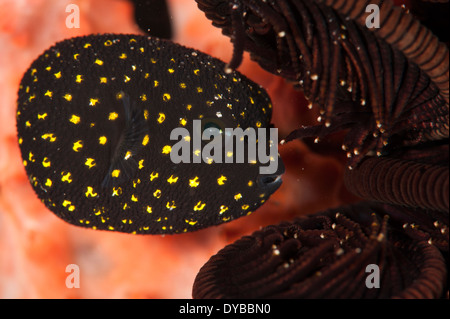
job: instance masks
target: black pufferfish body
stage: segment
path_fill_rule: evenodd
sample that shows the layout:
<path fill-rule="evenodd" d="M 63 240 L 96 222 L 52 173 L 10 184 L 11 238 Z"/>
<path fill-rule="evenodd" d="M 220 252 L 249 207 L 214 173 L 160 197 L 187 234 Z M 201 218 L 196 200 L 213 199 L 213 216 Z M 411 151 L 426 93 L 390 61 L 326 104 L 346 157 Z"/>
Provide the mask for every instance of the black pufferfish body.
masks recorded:
<path fill-rule="evenodd" d="M 202 129 L 212 126 L 223 132 L 224 128 L 269 128 L 272 104 L 265 90 L 236 71 L 229 73 L 224 71 L 224 63 L 201 52 L 166 41 L 146 36 L 105 34 L 73 38 L 57 43 L 36 59 L 24 75 L 19 88 L 17 118 L 18 139 L 25 168 L 31 184 L 41 201 L 56 215 L 71 224 L 94 229 L 144 234 L 183 233 L 223 223 L 251 213 L 261 205 L 281 184 L 280 178 L 275 178 L 283 171 L 281 159 L 277 173 L 271 176 L 260 175 L 258 162 L 232 163 L 203 162 L 174 164 L 170 158 L 171 147 L 178 141 L 170 140 L 170 131 L 181 126 L 192 132 L 194 120 L 201 120 Z M 223 156 L 236 157 L 231 153 Z M 194 154 L 200 150 L 190 149 Z"/>

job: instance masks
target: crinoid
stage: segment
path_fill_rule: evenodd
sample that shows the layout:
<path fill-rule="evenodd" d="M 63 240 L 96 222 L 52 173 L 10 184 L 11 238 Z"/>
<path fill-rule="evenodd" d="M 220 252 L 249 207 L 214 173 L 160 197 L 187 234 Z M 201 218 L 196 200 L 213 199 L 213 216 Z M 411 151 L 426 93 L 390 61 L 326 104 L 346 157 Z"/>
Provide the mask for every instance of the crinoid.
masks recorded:
<path fill-rule="evenodd" d="M 449 88 L 449 48 L 406 9 L 394 6 L 393 1 L 319 0 L 240 1 L 198 0 L 199 7 L 213 23 L 232 39 L 234 50 L 228 69 L 237 68 L 244 50 L 265 69 L 290 81 L 303 91 L 312 108 L 319 107 L 318 125 L 301 127 L 288 135 L 284 141 L 314 136 L 316 141 L 334 132 L 347 130 L 342 146 L 347 153 L 349 169 L 345 171 L 344 180 L 348 189 L 365 201 L 359 203 L 322 212 L 288 223 L 267 227 L 224 248 L 201 268 L 194 284 L 193 296 L 197 298 L 214 297 L 365 298 L 438 298 L 448 295 L 446 262 L 441 253 L 448 253 L 449 197 L 448 186 Z M 380 268 L 381 289 L 371 289 L 364 285 L 365 267 L 371 263 Z"/>
<path fill-rule="evenodd" d="M 392 1 L 370 1 L 371 5 L 379 9 L 379 24 L 371 23 L 371 12 L 366 12 L 369 1 L 343 0 L 296 0 L 262 1 L 244 0 L 231 2 L 215 0 L 197 0 L 199 7 L 216 26 L 222 28 L 223 33 L 231 37 L 235 47 L 229 69 L 239 66 L 243 50 L 247 50 L 262 67 L 291 81 L 302 89 L 312 106 L 316 105 L 321 109 L 318 121 L 326 124 L 301 128 L 291 133 L 285 141 L 311 136 L 322 137 L 338 130 L 350 129 L 342 146 L 348 153 L 348 164 L 351 169 L 366 155 L 385 155 L 393 148 L 419 144 L 427 141 L 448 139 L 449 88 L 448 83 L 448 48 L 429 30 L 402 8 L 394 6 Z"/>
<path fill-rule="evenodd" d="M 196 278 L 193 289 L 193 298 L 390 298 L 435 298 L 440 296 L 443 290 L 446 273 L 445 263 L 438 249 L 424 241 L 412 241 L 389 226 L 387 216 L 381 218 L 374 212 L 383 213 L 377 206 L 363 204 L 331 210 L 311 217 L 301 218 L 292 222 L 267 227 L 241 239 L 221 250 L 203 266 Z M 369 274 L 378 273 L 378 279 L 373 280 Z"/>

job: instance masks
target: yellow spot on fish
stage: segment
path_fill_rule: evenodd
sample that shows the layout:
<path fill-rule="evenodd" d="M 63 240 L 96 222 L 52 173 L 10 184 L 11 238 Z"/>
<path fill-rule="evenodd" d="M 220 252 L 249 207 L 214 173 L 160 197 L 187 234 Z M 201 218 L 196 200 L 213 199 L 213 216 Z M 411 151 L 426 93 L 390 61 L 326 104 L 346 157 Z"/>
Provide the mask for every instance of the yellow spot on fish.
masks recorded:
<path fill-rule="evenodd" d="M 27 127 L 31 127 L 31 123 L 28 121 L 27 120 L 25 124 L 26 126 Z"/>
<path fill-rule="evenodd" d="M 94 63 L 101 66 L 102 64 L 103 66 L 103 61 L 99 59 L 96 59 Z"/>
<path fill-rule="evenodd" d="M 113 191 L 112 196 L 120 196 L 122 193 L 122 188 L 120 187 L 113 187 Z"/>
<path fill-rule="evenodd" d="M 236 201 L 237 201 L 242 198 L 242 197 L 241 193 L 239 193 L 235 195 L 234 198 Z"/>
<path fill-rule="evenodd" d="M 168 72 L 172 74 L 173 72 L 174 74 L 174 69 L 170 68 L 169 67 Z"/>
<path fill-rule="evenodd" d="M 200 200 L 196 205 L 195 207 L 194 205 L 194 211 L 199 211 L 203 210 L 206 205 L 206 203 L 202 203 Z"/>
<path fill-rule="evenodd" d="M 168 102 L 171 98 L 170 94 L 166 93 L 164 94 L 163 95 L 163 101 L 167 102 L 167 100 Z"/>
<path fill-rule="evenodd" d="M 94 197 L 98 196 L 98 194 L 94 192 L 93 187 L 89 186 L 87 188 L 87 192 L 86 190 L 85 195 L 87 197 Z"/>
<path fill-rule="evenodd" d="M 71 101 L 72 99 L 72 95 L 67 93 L 68 94 L 66 94 L 63 96 L 65 100 L 66 99 L 67 101 Z"/>
<path fill-rule="evenodd" d="M 228 207 L 224 205 L 221 205 L 220 208 L 219 214 L 223 214 L 224 212 L 228 210 Z"/>
<path fill-rule="evenodd" d="M 103 145 L 106 144 L 107 140 L 108 139 L 104 136 L 100 136 L 102 137 L 99 137 L 99 144 Z"/>
<path fill-rule="evenodd" d="M 107 83 L 107 78 L 105 77 L 100 77 L 100 83 Z"/>
<path fill-rule="evenodd" d="M 127 54 L 126 53 L 122 53 L 119 57 L 121 59 L 126 59 L 127 58 Z"/>
<path fill-rule="evenodd" d="M 167 180 L 167 181 L 169 184 L 176 183 L 178 181 L 178 177 L 174 177 L 172 174 Z"/>
<path fill-rule="evenodd" d="M 54 74 L 54 75 L 56 79 L 60 79 L 62 75 L 61 76 L 61 71 L 58 72 Z"/>
<path fill-rule="evenodd" d="M 148 144 L 149 140 L 149 135 L 145 135 L 144 139 L 143 137 L 142 145 L 145 146 Z"/>
<path fill-rule="evenodd" d="M 132 194 L 131 199 L 132 201 L 137 202 L 138 202 L 138 197 L 136 195 Z"/>
<path fill-rule="evenodd" d="M 44 119 L 49 115 L 46 113 L 42 113 L 44 114 L 38 114 L 37 117 L 39 119 Z"/>
<path fill-rule="evenodd" d="M 217 180 L 218 185 L 224 185 L 226 180 L 228 179 L 224 176 L 222 174 Z"/>
<path fill-rule="evenodd" d="M 248 185 L 249 187 L 253 186 L 253 181 L 250 180 L 248 183 Z"/>
<path fill-rule="evenodd" d="M 111 172 L 111 176 L 115 178 L 118 178 L 120 174 L 120 170 L 118 169 L 116 169 Z"/>
<path fill-rule="evenodd" d="M 79 56 L 79 53 L 77 53 L 73 55 L 74 60 L 77 60 Z"/>
<path fill-rule="evenodd" d="M 147 100 L 147 98 L 146 94 L 142 94 L 140 97 L 141 101 L 143 101 L 143 102 Z"/>
<path fill-rule="evenodd" d="M 146 208 L 147 213 L 152 213 L 152 207 L 148 206 Z"/>
<path fill-rule="evenodd" d="M 66 206 L 69 211 L 73 211 L 75 210 L 75 206 L 73 205 L 72 205 L 71 201 L 67 200 L 64 200 L 62 204 L 65 208 Z"/>
<path fill-rule="evenodd" d="M 199 75 L 200 70 L 198 69 L 196 69 L 192 72 L 196 75 Z"/>
<path fill-rule="evenodd" d="M 149 112 L 146 108 L 144 111 L 144 117 L 147 121 L 148 120 L 149 114 Z"/>
<path fill-rule="evenodd" d="M 170 201 L 172 202 L 167 202 L 166 207 L 167 208 L 170 210 L 172 210 L 176 208 L 175 201 Z"/>
<path fill-rule="evenodd" d="M 187 220 L 186 218 L 185 222 L 188 223 L 188 224 L 193 226 L 194 225 L 199 221 L 193 220 Z"/>
<path fill-rule="evenodd" d="M 50 187 L 52 186 L 52 182 L 48 177 L 45 183 L 45 186 Z"/>
<path fill-rule="evenodd" d="M 187 124 L 187 120 L 185 118 L 181 118 L 179 123 L 183 126 L 185 126 Z"/>
<path fill-rule="evenodd" d="M 82 75 L 76 75 L 76 79 L 75 82 L 80 83 L 83 81 Z"/>
<path fill-rule="evenodd" d="M 83 141 L 81 140 L 76 141 L 73 145 L 73 149 L 76 153 L 77 152 L 83 147 Z"/>
<path fill-rule="evenodd" d="M 159 113 L 159 118 L 158 116 L 157 122 L 161 124 L 162 123 L 163 123 L 166 117 L 164 113 Z"/>
<path fill-rule="evenodd" d="M 111 40 L 108 40 L 104 42 L 104 45 L 107 46 L 111 46 L 113 44 Z"/>
<path fill-rule="evenodd" d="M 133 187 L 136 188 L 139 183 L 140 185 L 141 181 L 138 177 L 138 179 L 133 180 Z"/>
<path fill-rule="evenodd" d="M 195 178 L 189 180 L 189 186 L 192 187 L 196 187 L 200 184 L 199 183 L 197 175 Z"/>
<path fill-rule="evenodd" d="M 84 46 L 84 48 L 87 48 L 91 46 L 91 44 L 90 43 L 86 43 Z"/>
<path fill-rule="evenodd" d="M 118 114 L 115 112 L 111 112 L 110 114 L 109 112 L 109 116 L 108 119 L 110 120 L 114 120 L 118 118 Z"/>
<path fill-rule="evenodd" d="M 99 101 L 99 99 L 95 98 L 90 98 L 89 103 L 90 106 L 95 106 Z"/>
<path fill-rule="evenodd" d="M 159 175 L 158 172 L 152 172 L 150 175 L 150 181 L 153 181 L 156 177 L 157 179 Z"/>
<path fill-rule="evenodd" d="M 188 86 L 184 83 L 180 83 L 179 86 L 180 88 L 184 89 Z"/>
<path fill-rule="evenodd" d="M 47 90 L 44 95 L 45 96 L 47 96 L 51 98 L 53 93 L 52 91 L 48 90 Z"/>
<path fill-rule="evenodd" d="M 191 104 L 188 104 L 186 107 L 187 110 L 191 110 L 192 106 Z"/>
<path fill-rule="evenodd" d="M 54 142 L 56 139 L 56 138 L 53 133 L 48 133 L 41 135 L 41 138 L 45 140 L 49 139 L 50 142 Z"/>
<path fill-rule="evenodd" d="M 127 160 L 132 156 L 132 152 L 131 151 L 127 151 L 124 157 L 125 160 Z"/>
<path fill-rule="evenodd" d="M 62 177 L 61 180 L 63 182 L 71 183 L 72 181 L 71 173 L 69 172 L 67 172 L 67 173 L 63 171 L 64 172 L 61 172 Z"/>
<path fill-rule="evenodd" d="M 164 154 L 170 154 L 171 150 L 171 146 L 169 145 L 167 145 L 163 147 L 162 152 Z"/>
<path fill-rule="evenodd" d="M 86 158 L 86 160 L 84 164 L 90 168 L 94 167 L 95 166 L 96 166 L 95 160 L 92 158 Z"/>
<path fill-rule="evenodd" d="M 35 98 L 35 94 L 34 94 L 30 96 L 29 95 L 28 101 L 32 102 L 30 101 L 32 100 Z"/>
<path fill-rule="evenodd" d="M 42 162 L 42 166 L 45 167 L 50 167 L 51 165 L 51 161 L 46 157 L 45 156 Z"/>
<path fill-rule="evenodd" d="M 124 81 L 125 83 L 130 81 L 132 79 L 126 75 L 124 75 Z"/>
<path fill-rule="evenodd" d="M 74 124 L 78 124 L 80 121 L 80 117 L 76 115 L 73 114 L 70 119 L 71 120 L 68 120 Z"/>
<path fill-rule="evenodd" d="M 198 87 L 196 88 L 198 93 L 202 93 L 203 91 L 204 90 L 200 87 Z"/>
<path fill-rule="evenodd" d="M 141 159 L 138 163 L 138 168 L 141 169 L 144 167 L 143 162 L 144 164 L 144 159 Z"/>
<path fill-rule="evenodd" d="M 244 205 L 243 204 L 241 208 L 244 210 L 247 210 L 249 207 L 249 205 L 245 204 Z"/>
<path fill-rule="evenodd" d="M 157 189 L 153 194 L 154 197 L 159 198 L 161 197 L 161 190 Z"/>

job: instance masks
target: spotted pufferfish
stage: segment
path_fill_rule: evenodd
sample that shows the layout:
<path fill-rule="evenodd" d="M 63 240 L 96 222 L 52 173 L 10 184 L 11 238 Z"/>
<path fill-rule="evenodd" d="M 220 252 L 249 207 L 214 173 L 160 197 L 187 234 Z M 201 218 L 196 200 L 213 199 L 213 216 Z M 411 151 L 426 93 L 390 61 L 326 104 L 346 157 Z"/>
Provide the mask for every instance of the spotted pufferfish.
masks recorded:
<path fill-rule="evenodd" d="M 172 129 L 183 126 L 191 133 L 194 120 L 200 120 L 202 130 L 212 126 L 222 133 L 225 128 L 267 128 L 271 126 L 271 101 L 264 89 L 236 71 L 228 72 L 223 62 L 206 54 L 168 41 L 146 36 L 107 34 L 72 38 L 55 44 L 36 59 L 25 73 L 19 87 L 17 117 L 18 140 L 25 168 L 31 184 L 41 201 L 56 215 L 71 224 L 88 228 L 138 234 L 164 234 L 188 232 L 223 223 L 251 213 L 264 203 L 281 184 L 280 175 L 285 171 L 282 162 L 278 156 L 278 171 L 272 175 L 260 175 L 258 162 L 232 163 L 203 162 L 174 164 L 169 157 L 174 141 L 169 138 Z"/>

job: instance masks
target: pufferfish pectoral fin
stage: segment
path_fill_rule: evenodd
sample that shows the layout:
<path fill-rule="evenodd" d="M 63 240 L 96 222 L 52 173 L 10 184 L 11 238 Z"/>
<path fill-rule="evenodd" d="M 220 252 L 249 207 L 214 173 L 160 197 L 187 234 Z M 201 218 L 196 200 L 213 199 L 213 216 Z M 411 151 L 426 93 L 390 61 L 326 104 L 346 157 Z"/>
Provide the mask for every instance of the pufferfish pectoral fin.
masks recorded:
<path fill-rule="evenodd" d="M 130 103 L 130 96 L 122 92 L 125 120 L 125 126 L 111 159 L 111 165 L 102 183 L 103 187 L 117 186 L 128 180 L 132 179 L 138 167 L 138 164 L 134 157 L 139 153 L 143 146 L 142 141 L 148 132 L 148 125 L 143 114 L 142 109 L 137 108 L 135 103 Z"/>

